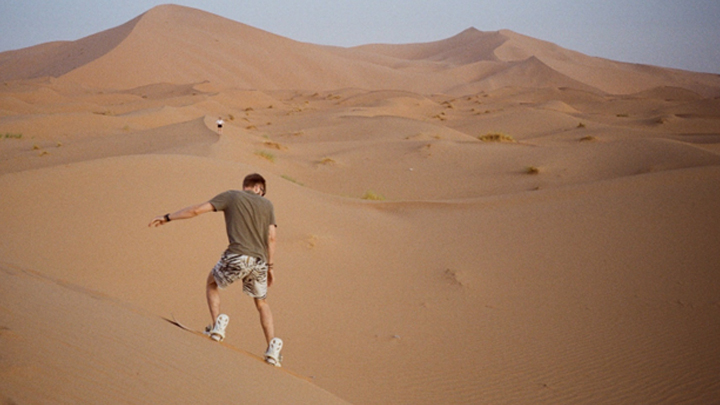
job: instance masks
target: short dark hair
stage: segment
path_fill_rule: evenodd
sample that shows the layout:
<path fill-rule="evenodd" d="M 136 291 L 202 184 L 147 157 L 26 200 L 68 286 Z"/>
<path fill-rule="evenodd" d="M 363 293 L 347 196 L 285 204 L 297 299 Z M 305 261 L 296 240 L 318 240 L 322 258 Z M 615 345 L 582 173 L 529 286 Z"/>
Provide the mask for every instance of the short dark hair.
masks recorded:
<path fill-rule="evenodd" d="M 264 190 L 265 188 L 266 190 L 266 183 L 265 179 L 259 174 L 257 173 L 253 173 L 246 176 L 243 181 L 243 188 L 251 188 L 255 186 L 256 184 L 260 184 Z"/>

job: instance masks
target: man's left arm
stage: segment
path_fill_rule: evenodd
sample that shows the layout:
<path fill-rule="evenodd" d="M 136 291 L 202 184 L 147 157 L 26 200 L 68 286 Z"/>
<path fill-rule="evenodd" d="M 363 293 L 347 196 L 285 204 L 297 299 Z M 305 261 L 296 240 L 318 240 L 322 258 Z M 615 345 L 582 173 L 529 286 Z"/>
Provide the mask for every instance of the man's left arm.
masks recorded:
<path fill-rule="evenodd" d="M 268 286 L 272 285 L 274 278 L 274 258 L 276 243 L 276 230 L 277 226 L 273 224 L 269 226 L 268 235 L 268 250 L 267 254 L 268 272 Z"/>

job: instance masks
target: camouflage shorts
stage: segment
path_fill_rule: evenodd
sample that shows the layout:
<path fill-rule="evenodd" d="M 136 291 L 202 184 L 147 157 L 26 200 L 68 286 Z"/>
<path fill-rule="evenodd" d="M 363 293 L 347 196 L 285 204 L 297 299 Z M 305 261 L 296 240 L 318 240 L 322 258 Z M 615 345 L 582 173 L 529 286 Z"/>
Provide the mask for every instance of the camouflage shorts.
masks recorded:
<path fill-rule="evenodd" d="M 240 255 L 232 253 L 226 251 L 212 270 L 213 277 L 220 288 L 225 288 L 237 280 L 242 280 L 243 284 L 243 291 L 248 295 L 254 298 L 263 299 L 267 296 L 267 276 L 268 268 L 267 264 L 261 259 L 244 255 Z"/>

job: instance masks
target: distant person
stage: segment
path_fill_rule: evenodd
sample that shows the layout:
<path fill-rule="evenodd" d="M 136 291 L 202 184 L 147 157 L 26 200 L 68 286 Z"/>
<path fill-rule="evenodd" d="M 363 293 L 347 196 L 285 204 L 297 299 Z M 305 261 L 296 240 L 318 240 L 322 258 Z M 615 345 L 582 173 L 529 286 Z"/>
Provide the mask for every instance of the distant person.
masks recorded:
<path fill-rule="evenodd" d="M 266 299 L 268 287 L 272 285 L 274 280 L 274 255 L 276 243 L 276 226 L 273 204 L 265 198 L 266 186 L 265 178 L 255 173 L 245 177 L 242 191 L 228 190 L 203 203 L 186 207 L 174 213 L 156 217 L 150 222 L 149 227 L 156 227 L 175 220 L 194 218 L 201 214 L 223 210 L 229 245 L 207 277 L 206 294 L 208 306 L 213 323 L 207 327 L 205 333 L 214 340 L 221 341 L 225 338 L 225 331 L 229 321 L 229 316 L 220 313 L 220 297 L 219 290 L 225 288 L 237 280 L 242 280 L 244 293 L 254 298 L 255 305 L 259 313 L 261 325 L 268 345 L 265 355 L 265 361 L 280 368 L 281 358 L 280 353 L 284 341 L 274 336 L 274 325 L 272 313 Z"/>
<path fill-rule="evenodd" d="M 216 122 L 217 127 L 219 135 L 220 134 L 222 134 L 222 130 L 224 123 L 222 117 L 218 117 L 218 119 Z"/>

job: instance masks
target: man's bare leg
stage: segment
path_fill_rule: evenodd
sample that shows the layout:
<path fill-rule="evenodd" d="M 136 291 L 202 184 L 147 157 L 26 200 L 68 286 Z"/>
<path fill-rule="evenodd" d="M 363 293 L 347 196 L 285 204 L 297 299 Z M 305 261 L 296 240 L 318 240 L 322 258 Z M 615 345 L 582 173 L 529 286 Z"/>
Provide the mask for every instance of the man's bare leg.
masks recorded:
<path fill-rule="evenodd" d="M 275 337 L 274 332 L 274 325 L 272 313 L 268 304 L 265 299 L 259 299 L 255 298 L 255 304 L 260 316 L 260 322 L 268 344 Z"/>
<path fill-rule="evenodd" d="M 207 301 L 211 317 L 213 327 L 217 318 L 220 313 L 220 295 L 218 286 L 211 272 L 210 273 L 207 280 L 206 289 L 206 293 Z"/>

